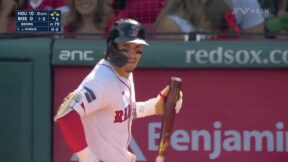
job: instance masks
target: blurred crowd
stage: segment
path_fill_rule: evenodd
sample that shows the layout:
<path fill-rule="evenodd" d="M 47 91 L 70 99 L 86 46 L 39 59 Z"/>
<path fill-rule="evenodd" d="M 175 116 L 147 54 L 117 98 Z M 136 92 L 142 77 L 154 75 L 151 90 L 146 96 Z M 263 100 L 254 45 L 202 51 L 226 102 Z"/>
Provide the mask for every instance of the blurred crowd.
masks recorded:
<path fill-rule="evenodd" d="M 141 22 L 149 33 L 156 33 L 151 37 L 159 39 L 193 39 L 197 40 L 206 39 L 212 40 L 235 39 L 261 39 L 265 38 L 282 39 L 287 39 L 288 27 L 288 16 L 287 12 L 288 6 L 288 0 L 142 0 L 47 0 L 0 0 L 0 33 L 14 33 L 16 28 L 15 17 L 15 10 L 43 10 L 56 9 L 61 10 L 62 20 L 62 31 L 67 38 L 93 39 L 107 33 L 112 23 L 116 20 L 122 18 L 130 18 L 135 19 Z"/>

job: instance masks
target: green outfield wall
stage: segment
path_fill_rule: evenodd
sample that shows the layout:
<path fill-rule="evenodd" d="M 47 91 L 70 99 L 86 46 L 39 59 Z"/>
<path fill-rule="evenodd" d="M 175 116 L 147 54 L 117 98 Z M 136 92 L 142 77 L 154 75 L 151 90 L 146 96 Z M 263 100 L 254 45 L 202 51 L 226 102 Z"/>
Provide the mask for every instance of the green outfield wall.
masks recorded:
<path fill-rule="evenodd" d="M 51 50 L 51 39 L 2 39 L 0 42 L 0 87 L 1 91 L 0 102 L 0 119 L 1 117 L 0 128 L 1 131 L 0 136 L 0 161 L 13 162 L 51 162 L 51 142 L 52 138 L 51 117 L 51 75 L 50 70 L 51 66 L 50 62 Z"/>

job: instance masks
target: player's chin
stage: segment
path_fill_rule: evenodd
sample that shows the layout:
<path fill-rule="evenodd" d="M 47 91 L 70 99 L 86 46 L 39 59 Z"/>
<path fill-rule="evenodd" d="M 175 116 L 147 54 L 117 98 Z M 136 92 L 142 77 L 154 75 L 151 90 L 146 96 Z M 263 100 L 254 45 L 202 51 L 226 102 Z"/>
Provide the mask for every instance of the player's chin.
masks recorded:
<path fill-rule="evenodd" d="M 133 69 L 129 69 L 125 71 L 128 73 L 131 73 L 135 70 Z"/>
<path fill-rule="evenodd" d="M 128 64 L 125 69 L 126 69 L 127 72 L 133 72 L 135 70 L 136 66 L 137 65 L 130 65 Z"/>

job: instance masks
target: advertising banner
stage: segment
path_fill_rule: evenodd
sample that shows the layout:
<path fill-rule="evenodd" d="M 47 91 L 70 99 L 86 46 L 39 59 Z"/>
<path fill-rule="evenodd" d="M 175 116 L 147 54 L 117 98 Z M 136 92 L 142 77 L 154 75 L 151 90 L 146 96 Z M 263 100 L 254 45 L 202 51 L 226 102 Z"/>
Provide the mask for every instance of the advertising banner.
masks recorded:
<path fill-rule="evenodd" d="M 186 162 L 264 162 L 288 162 L 288 104 L 287 100 L 288 92 L 288 69 L 180 69 L 182 70 L 153 68 L 147 69 L 140 68 L 135 71 L 134 76 L 137 101 L 143 101 L 156 96 L 169 82 L 171 76 L 177 76 L 183 78 L 183 106 L 181 112 L 176 115 L 174 127 L 169 146 L 165 162 L 173 162 L 177 161 Z M 129 147 L 132 152 L 137 155 L 137 161 L 154 162 L 157 155 L 162 117 L 160 116 L 153 116 L 134 120 L 133 125 L 133 137 Z M 54 66 L 54 114 L 65 96 L 79 85 L 84 77 L 88 74 L 92 67 L 66 66 Z M 58 125 L 54 123 L 54 138 L 53 151 L 54 153 L 53 162 L 68 162 L 77 161 L 77 157 L 75 157 L 64 141 L 60 133 Z"/>
<path fill-rule="evenodd" d="M 197 42 L 191 41 L 187 42 L 181 41 L 162 41 L 153 40 L 149 41 L 150 46 L 145 47 L 145 57 L 143 57 L 139 65 L 140 67 L 175 68 L 224 68 L 228 67 L 239 68 L 252 68 L 275 67 L 288 67 L 288 53 L 287 42 L 283 41 L 271 41 L 267 40 L 257 41 L 207 41 Z M 56 40 L 53 49 L 52 65 L 94 65 L 98 60 L 102 58 L 105 52 L 106 42 L 104 41 L 62 40 Z"/>

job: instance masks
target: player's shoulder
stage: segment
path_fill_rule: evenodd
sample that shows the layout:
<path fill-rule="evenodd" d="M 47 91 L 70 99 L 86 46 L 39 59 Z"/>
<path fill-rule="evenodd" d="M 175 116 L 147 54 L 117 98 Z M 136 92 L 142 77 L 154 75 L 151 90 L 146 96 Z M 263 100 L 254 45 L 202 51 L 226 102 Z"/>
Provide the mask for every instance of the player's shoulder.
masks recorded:
<path fill-rule="evenodd" d="M 92 82 L 95 84 L 101 84 L 102 87 L 108 86 L 112 86 L 116 84 L 117 84 L 116 76 L 115 71 L 114 71 L 112 66 L 106 61 L 104 60 L 100 60 L 99 62 L 88 75 L 84 80 L 84 82 L 89 83 L 87 82 Z"/>
<path fill-rule="evenodd" d="M 91 77 L 94 79 L 103 81 L 108 82 L 114 82 L 115 80 L 116 74 L 114 73 L 116 73 L 113 68 L 111 64 L 107 61 L 103 59 L 99 61 L 99 62 L 94 68 L 91 72 Z"/>

